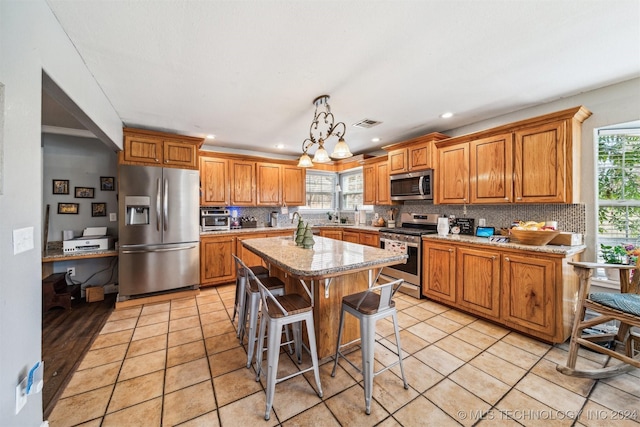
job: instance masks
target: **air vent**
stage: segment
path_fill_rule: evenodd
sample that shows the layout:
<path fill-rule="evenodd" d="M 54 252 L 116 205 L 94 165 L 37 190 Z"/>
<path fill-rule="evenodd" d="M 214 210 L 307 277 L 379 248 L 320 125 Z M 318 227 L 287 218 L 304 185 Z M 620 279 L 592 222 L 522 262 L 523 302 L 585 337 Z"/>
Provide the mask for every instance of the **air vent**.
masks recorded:
<path fill-rule="evenodd" d="M 353 124 L 354 127 L 365 128 L 370 128 L 378 125 L 382 123 L 382 122 L 369 119 L 365 119 Z"/>

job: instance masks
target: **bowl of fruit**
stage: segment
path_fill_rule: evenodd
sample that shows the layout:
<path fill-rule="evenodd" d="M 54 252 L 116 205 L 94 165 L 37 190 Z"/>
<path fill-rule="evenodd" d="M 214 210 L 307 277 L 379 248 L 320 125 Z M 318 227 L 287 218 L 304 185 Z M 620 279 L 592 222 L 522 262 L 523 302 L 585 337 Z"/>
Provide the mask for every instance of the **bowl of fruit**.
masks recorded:
<path fill-rule="evenodd" d="M 528 222 L 521 222 L 517 225 L 511 228 L 509 232 L 512 237 L 516 239 L 518 243 L 529 245 L 542 246 L 547 244 L 561 232 L 550 226 L 545 226 L 545 222 L 540 222 L 530 221 Z"/>

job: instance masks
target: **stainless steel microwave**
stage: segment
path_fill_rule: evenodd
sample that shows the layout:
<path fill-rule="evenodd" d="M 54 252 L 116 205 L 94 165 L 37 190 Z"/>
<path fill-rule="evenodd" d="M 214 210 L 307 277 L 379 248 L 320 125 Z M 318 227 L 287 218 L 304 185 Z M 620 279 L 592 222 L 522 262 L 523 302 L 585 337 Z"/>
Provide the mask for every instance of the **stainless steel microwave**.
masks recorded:
<path fill-rule="evenodd" d="M 433 169 L 394 175 L 390 175 L 390 188 L 391 200 L 433 200 L 433 189 L 434 185 L 433 178 Z"/>

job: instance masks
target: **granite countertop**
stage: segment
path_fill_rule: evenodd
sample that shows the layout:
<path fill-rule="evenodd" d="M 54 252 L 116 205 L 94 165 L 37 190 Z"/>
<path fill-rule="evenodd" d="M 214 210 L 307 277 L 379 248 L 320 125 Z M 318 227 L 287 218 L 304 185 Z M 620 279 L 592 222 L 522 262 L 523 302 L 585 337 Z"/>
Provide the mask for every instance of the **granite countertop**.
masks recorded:
<path fill-rule="evenodd" d="M 465 235 L 456 235 L 450 234 L 446 236 L 440 236 L 435 234 L 421 236 L 423 241 L 430 240 L 440 240 L 450 242 L 475 244 L 480 245 L 489 246 L 507 249 L 512 249 L 523 250 L 542 253 L 563 255 L 567 256 L 582 252 L 586 249 L 586 245 L 570 246 L 566 246 L 546 245 L 542 246 L 528 245 L 515 242 L 503 243 L 490 242 L 488 238 Z"/>
<path fill-rule="evenodd" d="M 68 253 L 64 253 L 62 249 L 54 249 L 48 251 L 44 254 L 42 258 L 42 262 L 53 262 L 85 258 L 115 257 L 119 256 L 117 250 L 106 250 L 86 251 L 72 252 Z"/>
<path fill-rule="evenodd" d="M 297 229 L 297 225 L 288 223 L 277 227 L 265 227 L 247 228 L 223 230 L 200 232 L 200 236 L 208 236 L 223 235 L 245 233 L 268 232 L 289 231 L 293 232 Z M 362 224 L 357 225 L 355 224 L 323 224 L 320 223 L 316 224 L 311 224 L 312 229 L 327 228 L 342 228 L 357 231 L 368 231 L 379 232 L 380 227 L 375 227 Z"/>
<path fill-rule="evenodd" d="M 336 276 L 348 272 L 386 266 L 405 262 L 407 254 L 398 254 L 382 249 L 333 239 L 314 236 L 315 243 L 312 249 L 305 249 L 296 245 L 292 238 L 286 237 L 272 237 L 243 240 L 242 244 L 250 250 L 262 257 L 268 262 L 300 278 L 315 278 Z"/>

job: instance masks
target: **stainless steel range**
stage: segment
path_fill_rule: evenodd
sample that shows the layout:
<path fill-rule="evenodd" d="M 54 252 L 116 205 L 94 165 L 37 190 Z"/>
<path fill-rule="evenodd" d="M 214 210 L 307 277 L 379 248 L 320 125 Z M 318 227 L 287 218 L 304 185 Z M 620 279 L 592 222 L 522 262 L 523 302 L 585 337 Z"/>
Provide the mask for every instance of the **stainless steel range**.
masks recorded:
<path fill-rule="evenodd" d="M 401 216 L 401 227 L 397 228 L 382 228 L 380 231 L 380 248 L 387 249 L 396 252 L 409 254 L 406 264 L 399 264 L 384 268 L 382 272 L 383 275 L 393 279 L 404 279 L 404 284 L 399 290 L 417 298 L 421 298 L 421 277 L 422 271 L 421 240 L 421 236 L 425 234 L 437 234 L 437 228 L 438 214 L 426 214 L 404 213 Z"/>

